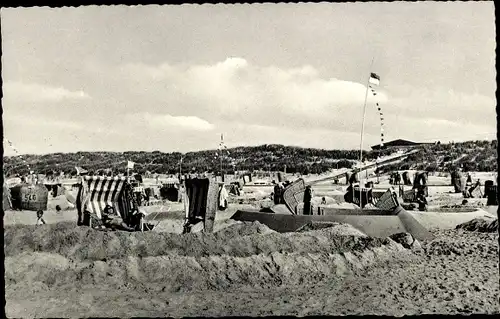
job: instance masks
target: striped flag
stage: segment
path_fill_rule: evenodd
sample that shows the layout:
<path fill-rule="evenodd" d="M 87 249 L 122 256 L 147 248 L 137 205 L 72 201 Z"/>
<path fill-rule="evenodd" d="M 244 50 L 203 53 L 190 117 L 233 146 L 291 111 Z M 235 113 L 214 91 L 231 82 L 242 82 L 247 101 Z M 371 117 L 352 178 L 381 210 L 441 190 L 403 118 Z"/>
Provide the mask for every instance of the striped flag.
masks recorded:
<path fill-rule="evenodd" d="M 370 74 L 369 83 L 377 86 L 380 85 L 380 78 L 376 73 L 372 73 Z"/>

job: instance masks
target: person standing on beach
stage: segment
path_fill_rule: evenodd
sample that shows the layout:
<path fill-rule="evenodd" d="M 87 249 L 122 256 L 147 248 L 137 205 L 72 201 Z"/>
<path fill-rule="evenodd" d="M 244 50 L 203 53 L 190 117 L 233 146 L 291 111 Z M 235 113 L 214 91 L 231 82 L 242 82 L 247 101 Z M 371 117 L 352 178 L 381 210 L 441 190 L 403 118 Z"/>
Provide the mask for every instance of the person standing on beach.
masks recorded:
<path fill-rule="evenodd" d="M 46 223 L 43 218 L 43 214 L 44 214 L 43 210 L 38 210 L 37 213 L 37 220 L 36 225 L 46 224 Z"/>
<path fill-rule="evenodd" d="M 280 183 L 276 184 L 275 183 L 274 190 L 274 204 L 276 205 L 280 204 L 280 190 L 281 192 L 279 184 Z"/>
<path fill-rule="evenodd" d="M 312 215 L 312 207 L 311 203 L 312 199 L 312 190 L 310 185 L 309 184 L 306 188 L 304 195 L 304 201 L 303 199 L 304 205 L 303 214 L 306 215 Z"/>
<path fill-rule="evenodd" d="M 284 198 L 283 196 L 285 187 L 284 187 L 283 183 L 278 183 L 279 188 L 278 199 L 278 203 L 280 204 L 284 204 Z"/>
<path fill-rule="evenodd" d="M 418 204 L 418 207 L 419 211 L 427 211 L 427 201 L 425 196 L 425 192 L 423 188 L 419 188 L 417 194 L 416 200 Z"/>

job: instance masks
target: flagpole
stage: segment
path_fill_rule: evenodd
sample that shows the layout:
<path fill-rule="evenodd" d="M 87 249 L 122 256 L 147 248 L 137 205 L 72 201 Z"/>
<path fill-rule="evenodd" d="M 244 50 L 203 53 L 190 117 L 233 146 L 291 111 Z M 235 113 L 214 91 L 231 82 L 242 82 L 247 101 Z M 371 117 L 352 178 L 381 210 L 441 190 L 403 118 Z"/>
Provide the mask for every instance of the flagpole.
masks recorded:
<path fill-rule="evenodd" d="M 373 56 L 372 59 L 369 72 L 366 89 L 364 102 L 363 111 L 362 123 L 360 141 L 360 167 L 359 171 L 360 181 L 359 189 L 360 193 L 360 208 L 363 209 L 362 202 L 362 185 L 363 185 L 362 181 L 363 181 L 361 172 L 362 164 L 363 139 L 365 122 L 366 110 L 367 99 L 369 87 L 369 83 L 374 60 Z"/>
<path fill-rule="evenodd" d="M 222 161 L 223 153 L 223 135 L 221 132 L 221 140 L 219 148 L 220 157 L 219 155 L 220 161 L 220 167 L 221 177 L 221 181 L 222 183 L 224 179 L 223 172 L 223 159 Z"/>
<path fill-rule="evenodd" d="M 181 182 L 182 172 L 182 159 L 183 161 L 182 154 L 180 159 L 179 166 L 179 183 Z"/>

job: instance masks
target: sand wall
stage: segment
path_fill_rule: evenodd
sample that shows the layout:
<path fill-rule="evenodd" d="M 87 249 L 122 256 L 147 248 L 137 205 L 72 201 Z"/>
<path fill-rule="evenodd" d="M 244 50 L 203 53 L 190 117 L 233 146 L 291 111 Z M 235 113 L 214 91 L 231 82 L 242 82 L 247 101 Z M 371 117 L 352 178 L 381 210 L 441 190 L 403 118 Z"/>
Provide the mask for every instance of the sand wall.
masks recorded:
<path fill-rule="evenodd" d="M 173 291 L 200 289 L 223 289 L 232 286 L 265 287 L 319 282 L 325 277 L 340 276 L 384 260 L 411 255 L 411 251 L 390 239 L 369 238 L 359 233 L 346 232 L 346 226 L 339 228 L 332 227 L 295 233 L 284 234 L 276 233 L 258 222 L 233 224 L 213 234 L 202 233 L 182 235 L 150 232 L 145 233 L 104 232 L 62 223 L 40 227 L 22 226 L 10 226 L 5 229 L 5 278 L 7 287 L 11 290 L 22 287 L 42 291 L 49 288 L 78 285 L 103 285 L 120 288 L 147 284 L 149 288 Z"/>

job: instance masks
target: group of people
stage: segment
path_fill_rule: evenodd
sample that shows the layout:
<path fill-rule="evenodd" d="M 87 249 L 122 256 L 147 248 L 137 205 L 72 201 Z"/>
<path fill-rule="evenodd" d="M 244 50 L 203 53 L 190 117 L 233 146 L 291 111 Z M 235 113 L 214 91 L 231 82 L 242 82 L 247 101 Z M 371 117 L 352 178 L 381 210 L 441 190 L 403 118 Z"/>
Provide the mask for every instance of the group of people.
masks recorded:
<path fill-rule="evenodd" d="M 101 219 L 99 218 L 93 213 L 86 211 L 81 216 L 79 213 L 79 219 L 77 222 L 78 225 L 87 225 L 96 228 L 127 231 L 131 232 L 141 230 L 141 222 L 144 218 L 145 214 L 141 212 L 136 208 L 134 208 L 130 215 L 130 218 L 126 221 L 116 212 L 115 208 L 110 205 L 106 205 L 102 213 Z M 147 228 L 144 230 L 148 230 Z"/>
<path fill-rule="evenodd" d="M 399 172 L 395 172 L 391 174 L 389 178 L 389 183 L 392 185 L 399 185 L 401 182 L 401 174 Z"/>
<path fill-rule="evenodd" d="M 270 194 L 273 199 L 275 205 L 284 204 L 283 194 L 285 189 L 292 183 L 288 181 L 276 183 L 273 180 L 273 184 L 275 184 L 273 193 Z M 311 186 L 307 185 L 304 192 L 303 201 L 303 215 L 313 215 L 313 208 L 312 204 L 313 192 Z M 323 202 L 327 203 L 326 202 L 325 198 L 323 198 Z"/>
<path fill-rule="evenodd" d="M 283 194 L 286 187 L 292 183 L 288 181 L 283 182 L 279 182 L 277 183 L 273 180 L 272 182 L 274 185 L 273 193 L 271 193 L 271 199 L 273 199 L 275 205 L 282 204 L 284 204 L 284 201 Z"/>

